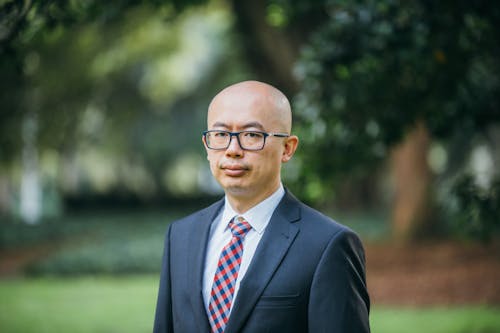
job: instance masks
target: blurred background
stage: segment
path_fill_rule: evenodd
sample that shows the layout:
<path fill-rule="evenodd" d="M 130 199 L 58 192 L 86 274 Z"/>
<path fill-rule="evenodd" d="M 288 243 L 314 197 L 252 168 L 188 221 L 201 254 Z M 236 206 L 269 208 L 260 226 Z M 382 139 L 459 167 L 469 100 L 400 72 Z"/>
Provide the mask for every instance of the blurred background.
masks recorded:
<path fill-rule="evenodd" d="M 257 79 L 275 85 L 291 99 L 294 115 L 294 132 L 302 140 L 296 157 L 284 167 L 284 183 L 296 196 L 360 233 L 366 246 L 368 286 L 372 300 L 372 332 L 487 333 L 500 332 L 500 58 L 500 5 L 495 1 L 471 1 L 307 0 L 119 0 L 106 2 L 94 0 L 0 0 L 0 332 L 151 332 L 165 228 L 175 219 L 203 207 L 221 197 L 222 191 L 211 177 L 201 140 L 209 100 L 223 87 L 242 80 Z"/>

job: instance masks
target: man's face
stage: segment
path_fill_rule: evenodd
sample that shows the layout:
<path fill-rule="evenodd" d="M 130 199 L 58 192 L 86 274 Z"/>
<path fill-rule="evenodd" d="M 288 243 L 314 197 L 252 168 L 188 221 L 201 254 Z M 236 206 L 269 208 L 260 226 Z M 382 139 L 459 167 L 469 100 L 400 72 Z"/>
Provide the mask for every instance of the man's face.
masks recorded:
<path fill-rule="evenodd" d="M 264 149 L 257 151 L 243 150 L 239 145 L 236 137 L 232 137 L 229 147 L 225 150 L 214 150 L 206 148 L 212 174 L 223 188 L 227 194 L 236 197 L 255 197 L 264 198 L 273 193 L 279 187 L 281 166 L 285 149 L 286 138 L 267 137 Z M 234 132 L 249 130 L 284 133 L 288 132 L 283 125 L 279 113 L 273 111 L 273 105 L 266 99 L 254 94 L 236 93 L 219 97 L 212 102 L 208 115 L 208 130 L 224 130 Z"/>

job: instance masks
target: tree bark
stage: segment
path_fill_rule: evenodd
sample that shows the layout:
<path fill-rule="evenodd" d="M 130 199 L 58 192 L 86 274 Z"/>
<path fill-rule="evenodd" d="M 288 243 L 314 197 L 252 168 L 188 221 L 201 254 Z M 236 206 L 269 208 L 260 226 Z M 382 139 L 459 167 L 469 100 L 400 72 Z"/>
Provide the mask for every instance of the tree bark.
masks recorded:
<path fill-rule="evenodd" d="M 298 49 L 299 43 L 292 42 L 290 37 L 283 31 L 274 27 L 270 26 L 266 20 L 266 8 L 267 2 L 263 0 L 245 1 L 233 0 L 232 3 L 234 13 L 236 17 L 236 29 L 242 34 L 245 56 L 248 62 L 257 74 L 259 78 L 277 87 L 290 97 L 298 91 L 298 85 L 293 75 L 293 66 L 298 56 Z"/>
<path fill-rule="evenodd" d="M 395 192 L 394 195 L 392 216 L 393 234 L 395 240 L 402 242 L 412 241 L 427 229 L 431 213 L 430 196 L 430 187 L 432 175 L 427 160 L 427 154 L 430 143 L 430 137 L 428 131 L 423 122 L 418 122 L 416 126 L 408 133 L 404 140 L 393 148 L 390 159 Z"/>

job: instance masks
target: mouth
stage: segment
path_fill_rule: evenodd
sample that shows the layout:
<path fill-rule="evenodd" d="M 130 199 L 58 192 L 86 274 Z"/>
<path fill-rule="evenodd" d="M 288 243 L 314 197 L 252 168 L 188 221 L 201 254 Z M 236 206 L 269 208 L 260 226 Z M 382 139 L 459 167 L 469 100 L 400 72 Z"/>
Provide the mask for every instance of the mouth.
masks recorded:
<path fill-rule="evenodd" d="M 227 176 L 234 177 L 239 177 L 245 174 L 249 169 L 247 166 L 239 165 L 223 165 L 220 167 Z"/>

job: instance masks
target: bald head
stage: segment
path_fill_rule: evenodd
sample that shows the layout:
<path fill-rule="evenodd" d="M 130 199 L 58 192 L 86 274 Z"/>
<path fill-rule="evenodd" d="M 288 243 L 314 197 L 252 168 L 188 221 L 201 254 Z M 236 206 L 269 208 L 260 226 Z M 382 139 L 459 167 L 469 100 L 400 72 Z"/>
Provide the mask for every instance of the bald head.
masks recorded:
<path fill-rule="evenodd" d="M 267 128 L 267 130 L 290 133 L 292 125 L 292 117 L 290 104 L 286 96 L 278 89 L 268 84 L 257 81 L 245 81 L 231 85 L 224 89 L 215 96 L 209 106 L 208 113 L 208 127 L 211 128 L 210 115 L 215 110 L 231 110 L 231 112 L 237 113 L 249 108 L 259 110 L 264 113 L 268 121 L 274 128 Z"/>
<path fill-rule="evenodd" d="M 272 194 L 279 188 L 281 181 L 281 166 L 292 158 L 297 148 L 298 142 L 298 136 L 290 135 L 292 120 L 290 104 L 284 94 L 272 86 L 261 82 L 253 81 L 245 81 L 227 87 L 214 97 L 210 104 L 207 116 L 207 129 L 202 138 L 212 173 L 224 190 L 229 201 L 234 209 L 241 213 L 246 211 Z M 227 147 L 221 149 L 210 147 L 207 137 L 207 132 L 217 136 L 221 147 L 227 142 Z M 254 145 L 252 149 L 244 148 L 249 141 L 260 145 Z M 258 135 L 262 132 L 268 136 Z"/>

